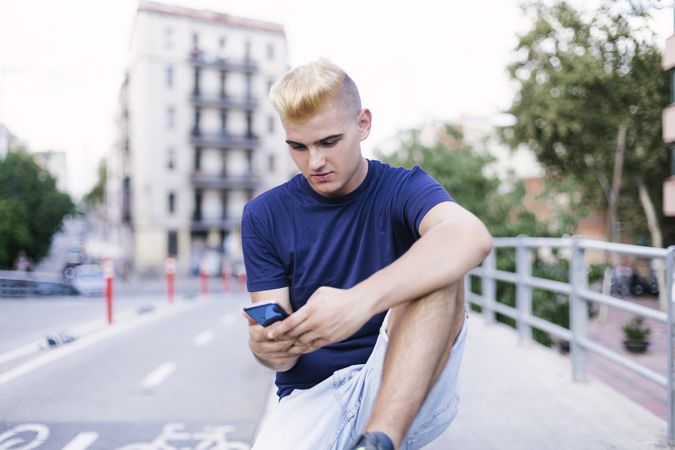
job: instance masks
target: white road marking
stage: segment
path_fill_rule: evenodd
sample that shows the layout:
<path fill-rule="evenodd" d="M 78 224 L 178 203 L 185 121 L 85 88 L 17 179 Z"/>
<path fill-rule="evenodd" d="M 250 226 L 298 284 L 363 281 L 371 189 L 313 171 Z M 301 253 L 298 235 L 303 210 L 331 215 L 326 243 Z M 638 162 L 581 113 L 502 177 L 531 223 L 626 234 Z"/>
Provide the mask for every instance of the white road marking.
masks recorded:
<path fill-rule="evenodd" d="M 209 330 L 207 330 L 199 334 L 192 339 L 193 344 L 197 346 L 203 346 L 207 344 L 213 339 L 214 335 L 213 331 Z"/>
<path fill-rule="evenodd" d="M 89 448 L 98 438 L 99 434 L 95 432 L 82 432 L 84 433 L 79 433 L 76 437 L 63 447 L 62 450 L 85 450 Z"/>
<path fill-rule="evenodd" d="M 176 368 L 176 364 L 172 362 L 165 362 L 159 366 L 144 378 L 142 382 L 143 389 L 152 389 L 160 384 L 174 372 Z"/>
<path fill-rule="evenodd" d="M 171 315 L 175 314 L 186 309 L 195 307 L 200 304 L 196 302 L 188 303 L 178 304 L 171 308 L 166 308 L 153 313 L 134 317 L 122 323 L 107 327 L 98 332 L 81 338 L 65 346 L 59 347 L 46 353 L 40 355 L 22 364 L 0 374 L 0 386 L 41 367 L 58 360 L 68 355 L 112 336 L 137 327 L 146 323 Z"/>
<path fill-rule="evenodd" d="M 222 321 L 223 325 L 229 326 L 235 322 L 235 315 L 233 314 L 227 314 L 223 316 Z M 243 317 L 242 320 L 244 320 Z"/>
<path fill-rule="evenodd" d="M 40 350 L 40 340 L 35 342 L 31 343 L 7 352 L 0 354 L 0 365 L 10 361 L 30 354 Z"/>

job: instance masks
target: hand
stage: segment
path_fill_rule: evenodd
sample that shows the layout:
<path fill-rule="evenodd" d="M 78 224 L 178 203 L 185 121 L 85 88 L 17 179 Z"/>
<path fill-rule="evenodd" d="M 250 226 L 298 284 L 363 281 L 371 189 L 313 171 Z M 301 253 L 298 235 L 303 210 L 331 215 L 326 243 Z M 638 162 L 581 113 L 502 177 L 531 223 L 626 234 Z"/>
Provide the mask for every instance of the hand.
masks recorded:
<path fill-rule="evenodd" d="M 250 317 L 246 312 L 242 311 L 243 315 L 247 318 L 249 326 L 249 346 L 254 355 L 263 363 L 270 368 L 281 372 L 289 370 L 294 366 L 298 359 L 298 355 L 288 352 L 297 341 L 293 338 L 281 337 L 277 339 L 272 339 L 268 338 L 270 330 L 275 330 L 282 322 L 277 322 L 267 327 L 263 327 Z"/>
<path fill-rule="evenodd" d="M 323 346 L 344 340 L 360 329 L 372 316 L 368 303 L 365 299 L 355 296 L 352 291 L 327 287 L 319 287 L 303 307 L 281 322 L 276 323 L 277 327 L 267 330 L 268 338 L 278 343 L 280 339 L 284 342 L 294 341 L 292 345 L 286 352 L 295 355 L 311 352 Z"/>

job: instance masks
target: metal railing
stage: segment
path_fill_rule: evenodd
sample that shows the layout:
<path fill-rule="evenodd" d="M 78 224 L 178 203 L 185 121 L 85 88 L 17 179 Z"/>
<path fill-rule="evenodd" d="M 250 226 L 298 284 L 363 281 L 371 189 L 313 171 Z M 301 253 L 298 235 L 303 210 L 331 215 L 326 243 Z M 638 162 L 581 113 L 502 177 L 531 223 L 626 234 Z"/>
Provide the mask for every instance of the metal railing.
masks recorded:
<path fill-rule="evenodd" d="M 520 236 L 516 238 L 495 238 L 493 251 L 480 266 L 469 273 L 464 281 L 466 300 L 480 306 L 487 322 L 494 322 L 498 313 L 514 320 L 521 340 L 531 340 L 533 328 L 545 331 L 551 335 L 570 342 L 573 381 L 585 381 L 587 377 L 589 352 L 600 355 L 667 389 L 668 430 L 667 434 L 669 445 L 675 444 L 675 415 L 673 339 L 673 326 L 675 314 L 673 302 L 673 278 L 675 246 L 663 249 L 590 240 L 577 237 L 567 238 L 533 238 Z M 623 310 L 635 315 L 666 324 L 667 332 L 667 374 L 660 374 L 601 344 L 588 338 L 589 302 Z M 589 288 L 588 267 L 588 251 L 595 251 L 655 260 L 665 263 L 667 313 L 642 306 Z M 533 315 L 532 292 L 533 288 L 569 296 L 569 329 Z M 533 251 L 545 248 L 556 249 L 569 260 L 569 283 L 532 276 L 533 262 Z M 497 280 L 515 285 L 515 308 L 497 301 Z M 514 249 L 516 271 L 512 272 L 498 270 L 496 252 L 500 249 Z M 481 280 L 481 294 L 474 293 L 471 289 L 471 276 Z"/>

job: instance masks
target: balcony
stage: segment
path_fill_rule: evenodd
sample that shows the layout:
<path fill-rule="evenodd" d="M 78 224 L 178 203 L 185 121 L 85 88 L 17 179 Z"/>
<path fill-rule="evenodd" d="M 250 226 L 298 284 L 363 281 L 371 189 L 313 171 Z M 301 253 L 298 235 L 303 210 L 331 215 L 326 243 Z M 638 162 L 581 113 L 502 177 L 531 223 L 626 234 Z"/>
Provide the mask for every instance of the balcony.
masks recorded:
<path fill-rule="evenodd" d="M 233 176 L 213 174 L 208 174 L 201 172 L 195 172 L 191 175 L 190 179 L 194 187 L 200 189 L 256 189 L 260 182 L 257 178 L 251 175 L 245 175 Z"/>
<path fill-rule="evenodd" d="M 195 213 L 191 225 L 191 231 L 209 231 L 214 229 L 223 230 L 231 230 L 239 227 L 241 223 L 241 217 L 212 218 L 206 218 L 200 217 Z"/>
<path fill-rule="evenodd" d="M 205 148 L 243 149 L 256 149 L 259 145 L 259 139 L 255 136 L 235 136 L 225 133 L 214 133 L 206 134 L 197 129 L 193 129 L 191 136 L 191 143 L 195 146 Z"/>
<path fill-rule="evenodd" d="M 225 71 L 251 73 L 258 71 L 258 64 L 252 61 L 245 59 L 226 58 L 224 59 L 216 56 L 206 55 L 202 50 L 197 50 L 190 53 L 190 61 L 194 66 L 202 68 L 213 68 Z"/>
<path fill-rule="evenodd" d="M 256 109 L 258 105 L 257 99 L 242 97 L 232 97 L 228 96 L 224 97 L 215 95 L 206 95 L 197 93 L 193 93 L 190 98 L 192 103 L 196 106 L 206 108 L 231 109 L 240 109 L 248 111 L 252 111 Z"/>

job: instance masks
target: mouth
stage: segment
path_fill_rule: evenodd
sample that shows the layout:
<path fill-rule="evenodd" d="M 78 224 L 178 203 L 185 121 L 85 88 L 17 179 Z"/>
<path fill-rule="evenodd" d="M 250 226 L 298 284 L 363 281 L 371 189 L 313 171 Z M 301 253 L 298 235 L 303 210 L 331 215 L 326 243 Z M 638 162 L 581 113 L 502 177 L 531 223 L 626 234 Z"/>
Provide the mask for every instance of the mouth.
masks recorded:
<path fill-rule="evenodd" d="M 329 180 L 332 176 L 334 172 L 325 172 L 327 173 L 312 174 L 311 177 L 314 181 L 320 182 L 324 182 Z"/>

